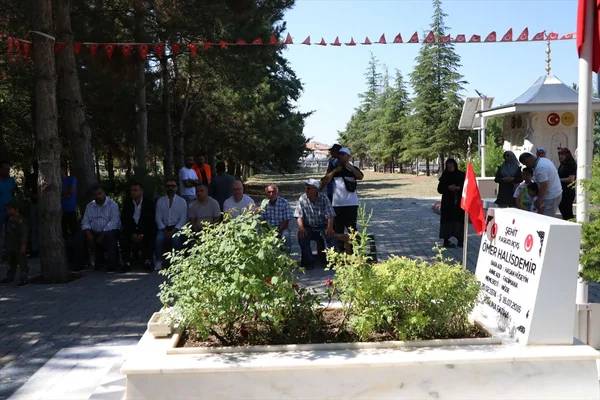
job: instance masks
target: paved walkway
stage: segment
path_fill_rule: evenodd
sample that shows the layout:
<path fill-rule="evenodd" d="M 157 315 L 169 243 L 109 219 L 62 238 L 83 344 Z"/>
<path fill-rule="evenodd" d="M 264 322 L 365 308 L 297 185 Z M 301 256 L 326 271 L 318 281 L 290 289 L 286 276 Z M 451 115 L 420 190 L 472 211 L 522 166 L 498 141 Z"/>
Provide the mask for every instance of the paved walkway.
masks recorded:
<path fill-rule="evenodd" d="M 82 346 L 94 346 L 94 351 L 109 354 L 105 346 L 114 346 L 115 355 L 106 358 L 113 360 L 121 354 L 115 350 L 126 344 L 134 343 L 144 331 L 150 315 L 160 307 L 157 294 L 160 277 L 156 274 L 133 273 L 121 274 L 108 274 L 88 271 L 78 280 L 62 285 L 46 285 L 32 284 L 20 288 L 0 284 L 0 399 L 6 399 L 27 381 L 45 363 L 52 359 L 45 368 L 54 371 L 54 377 L 57 369 L 87 368 L 85 363 L 75 363 L 73 357 L 81 357 Z M 429 258 L 435 255 L 433 248 L 438 241 L 439 216 L 430 211 L 433 199 L 413 198 L 391 192 L 386 188 L 386 193 L 376 190 L 365 193 L 364 205 L 373 212 L 370 231 L 375 235 L 379 260 L 393 255 Z M 314 270 L 299 278 L 302 284 L 321 289 L 325 279 L 331 276 L 331 271 Z M 468 266 L 471 271 L 475 268 L 479 243 L 478 237 L 471 235 L 469 241 Z M 44 371 L 33 377 L 27 386 L 28 391 L 43 380 L 40 376 L 51 376 Z M 590 288 L 590 301 L 600 301 L 600 289 L 595 285 Z M 462 260 L 462 249 L 449 249 L 446 254 L 458 260 Z M 4 267 L 0 267 L 0 276 L 5 273 Z M 39 398 L 35 397 L 18 396 L 18 398 Z"/>

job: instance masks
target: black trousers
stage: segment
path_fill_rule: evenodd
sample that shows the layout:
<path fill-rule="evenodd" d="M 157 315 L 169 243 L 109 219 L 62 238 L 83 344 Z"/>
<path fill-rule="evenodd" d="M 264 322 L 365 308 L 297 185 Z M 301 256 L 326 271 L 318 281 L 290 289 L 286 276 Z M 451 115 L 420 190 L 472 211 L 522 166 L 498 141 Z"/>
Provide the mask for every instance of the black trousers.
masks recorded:
<path fill-rule="evenodd" d="M 62 230 L 64 239 L 72 238 L 79 229 L 79 225 L 77 220 L 77 216 L 76 212 L 63 212 L 62 217 Z"/>
<path fill-rule="evenodd" d="M 336 234 L 344 234 L 346 229 L 347 229 L 349 233 L 351 227 L 355 232 L 357 229 L 357 220 L 358 206 L 345 206 L 341 207 L 333 207 L 336 214 L 334 221 L 334 230 Z M 344 241 L 337 240 L 336 243 L 336 248 L 339 252 L 344 250 Z"/>
<path fill-rule="evenodd" d="M 120 236 L 120 244 L 123 261 L 127 263 L 138 261 L 141 255 L 141 262 L 151 261 L 153 257 L 155 237 L 155 233 L 153 232 L 143 233 L 144 235 L 143 239 L 139 242 L 134 241 L 132 238 L 133 233 L 129 232 L 122 232 Z"/>
<path fill-rule="evenodd" d="M 569 189 L 563 191 L 561 201 L 559 205 L 559 209 L 562 216 L 564 220 L 569 220 L 574 218 L 573 209 L 573 204 L 576 195 L 575 190 Z"/>
<path fill-rule="evenodd" d="M 90 231 L 92 234 L 92 240 L 86 240 L 88 255 L 93 256 L 95 263 L 95 268 L 98 269 L 104 267 L 108 270 L 114 270 L 119 268 L 118 245 L 119 230 L 111 230 L 113 231 L 97 232 Z M 84 236 L 87 231 L 83 231 Z"/>

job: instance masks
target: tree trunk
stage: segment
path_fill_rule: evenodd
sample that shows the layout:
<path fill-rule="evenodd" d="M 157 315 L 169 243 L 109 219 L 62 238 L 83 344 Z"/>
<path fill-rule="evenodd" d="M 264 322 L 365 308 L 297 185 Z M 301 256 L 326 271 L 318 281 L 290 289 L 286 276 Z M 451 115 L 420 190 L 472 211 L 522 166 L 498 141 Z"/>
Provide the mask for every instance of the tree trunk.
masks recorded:
<path fill-rule="evenodd" d="M 426 175 L 429 176 L 430 176 L 430 160 L 428 159 L 426 159 Z"/>
<path fill-rule="evenodd" d="M 174 160 L 173 137 L 171 113 L 171 98 L 169 80 L 168 62 L 166 57 L 162 56 L 160 61 L 161 65 L 162 79 L 162 94 L 164 118 L 164 132 L 165 138 L 164 161 L 164 176 L 172 176 L 174 172 Z"/>
<path fill-rule="evenodd" d="M 53 35 L 52 12 L 52 0 L 38 0 L 32 8 L 32 28 L 36 33 L 32 32 L 34 73 L 35 79 L 35 89 L 34 96 L 35 106 L 34 123 L 37 141 L 37 154 L 39 169 L 38 183 L 40 254 L 41 273 L 44 279 L 49 282 L 66 282 L 69 277 L 69 272 L 65 254 L 61 222 L 61 168 L 60 164 L 61 150 L 57 124 L 56 81 L 56 74 L 54 52 L 54 40 L 46 35 Z"/>
<path fill-rule="evenodd" d="M 85 114 L 76 62 L 73 49 L 73 36 L 70 17 L 71 5 L 71 0 L 58 0 L 56 6 L 57 40 L 65 43 L 65 48 L 57 55 L 58 87 L 58 100 L 61 112 L 63 130 L 70 143 L 73 173 L 78 180 L 78 198 L 87 200 L 89 189 L 98 182 L 94 172 L 94 160 L 91 139 L 91 131 Z"/>
<path fill-rule="evenodd" d="M 106 168 L 109 184 L 110 190 L 114 190 L 115 186 L 115 178 L 114 163 L 112 150 L 109 148 L 106 154 L 105 161 L 105 170 Z"/>
<path fill-rule="evenodd" d="M 134 171 L 137 178 L 140 179 L 145 178 L 146 172 L 147 138 L 147 117 L 146 94 L 145 74 L 146 60 L 138 56 L 136 76 L 136 101 L 135 105 L 136 121 L 135 159 Z M 144 42 L 144 31 L 145 7 L 144 0 L 136 0 L 134 3 L 135 19 L 135 37 L 138 42 Z"/>

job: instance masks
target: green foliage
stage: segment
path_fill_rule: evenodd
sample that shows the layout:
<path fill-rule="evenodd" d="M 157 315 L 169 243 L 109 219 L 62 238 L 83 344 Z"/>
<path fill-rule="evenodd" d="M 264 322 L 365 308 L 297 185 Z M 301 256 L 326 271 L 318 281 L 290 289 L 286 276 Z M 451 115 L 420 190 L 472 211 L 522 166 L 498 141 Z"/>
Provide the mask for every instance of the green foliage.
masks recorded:
<path fill-rule="evenodd" d="M 597 206 L 600 204 L 600 155 L 594 158 L 592 169 L 592 178 L 586 184 L 586 190 L 588 191 L 590 204 L 590 222 L 584 224 L 582 234 L 582 253 L 580 259 L 583 269 L 581 274 L 584 279 L 589 281 L 600 282 L 600 211 Z"/>
<path fill-rule="evenodd" d="M 173 307 L 173 312 L 180 320 L 182 325 L 191 328 L 198 338 L 205 340 L 210 336 L 216 336 L 222 344 L 277 342 L 282 338 L 293 341 L 306 341 L 316 329 L 318 318 L 314 311 L 317 302 L 315 297 L 294 284 L 292 272 L 296 264 L 285 252 L 276 231 L 254 213 L 248 212 L 234 219 L 226 215 L 223 224 L 205 225 L 201 233 L 192 233 L 188 226 L 183 233 L 188 239 L 186 249 L 170 254 L 170 268 L 160 272 L 168 279 L 161 285 L 160 298 L 164 305 Z"/>
<path fill-rule="evenodd" d="M 502 120 L 496 118 L 488 121 L 486 125 L 486 167 L 485 165 L 486 176 L 491 177 L 495 176 L 496 170 L 503 162 L 503 155 L 504 151 L 502 147 L 502 128 L 501 126 Z M 473 159 L 474 170 L 477 175 L 480 175 L 481 167 L 481 160 L 479 155 L 477 152 Z"/>
<path fill-rule="evenodd" d="M 353 249 L 351 254 L 341 254 L 329 249 L 328 254 L 329 265 L 336 271 L 335 286 L 348 317 L 348 326 L 363 340 L 382 336 L 394 339 L 421 339 L 463 337 L 468 334 L 471 326 L 468 320 L 468 315 L 474 306 L 480 288 L 474 276 L 460 266 L 445 259 L 441 255 L 432 263 L 421 260 L 414 260 L 404 257 L 392 257 L 385 261 L 373 265 L 367 254 L 366 225 L 361 224 L 362 232 L 352 234 Z"/>

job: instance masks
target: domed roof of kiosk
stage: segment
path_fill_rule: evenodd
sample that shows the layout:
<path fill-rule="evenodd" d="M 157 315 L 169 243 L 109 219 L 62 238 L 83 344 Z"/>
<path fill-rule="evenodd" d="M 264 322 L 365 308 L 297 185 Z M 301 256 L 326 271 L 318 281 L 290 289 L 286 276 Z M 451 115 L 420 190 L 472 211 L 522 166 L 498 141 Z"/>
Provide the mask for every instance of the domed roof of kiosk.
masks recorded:
<path fill-rule="evenodd" d="M 489 109 L 479 113 L 485 117 L 490 117 L 523 112 L 576 111 L 578 104 L 578 93 L 571 87 L 565 84 L 556 77 L 552 75 L 547 75 L 539 78 L 523 93 L 512 101 L 506 104 Z M 592 109 L 595 111 L 600 111 L 600 99 L 592 98 Z"/>

